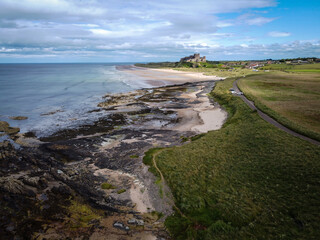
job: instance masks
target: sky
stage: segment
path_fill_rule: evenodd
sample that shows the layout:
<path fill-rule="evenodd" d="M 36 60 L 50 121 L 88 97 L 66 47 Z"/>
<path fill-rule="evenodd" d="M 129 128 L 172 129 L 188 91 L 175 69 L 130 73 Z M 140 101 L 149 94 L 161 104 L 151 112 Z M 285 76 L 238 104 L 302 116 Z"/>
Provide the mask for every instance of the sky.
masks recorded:
<path fill-rule="evenodd" d="M 197 52 L 206 56 L 208 60 L 233 60 L 272 59 L 303 57 L 320 57 L 320 0 L 200 0 L 194 1 L 178 0 L 45 0 L 0 0 L 0 63 L 91 62 L 139 62 L 162 61 L 179 61 L 180 58 Z"/>

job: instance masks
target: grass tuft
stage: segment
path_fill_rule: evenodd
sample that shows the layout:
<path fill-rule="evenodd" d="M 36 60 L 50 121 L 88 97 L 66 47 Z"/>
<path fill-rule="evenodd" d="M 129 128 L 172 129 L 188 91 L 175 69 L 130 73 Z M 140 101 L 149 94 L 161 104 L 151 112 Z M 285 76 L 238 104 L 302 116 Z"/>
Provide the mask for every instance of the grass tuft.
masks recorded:
<path fill-rule="evenodd" d="M 116 192 L 119 194 L 126 192 L 126 189 L 121 189 Z"/>
<path fill-rule="evenodd" d="M 101 219 L 101 216 L 92 208 L 89 205 L 83 204 L 77 201 L 73 200 L 68 208 L 68 212 L 70 213 L 69 220 L 69 224 L 71 229 L 75 229 L 82 228 L 90 227 L 90 221 L 97 219 L 97 220 Z"/>
<path fill-rule="evenodd" d="M 101 184 L 101 188 L 104 189 L 114 189 L 117 188 L 113 186 L 113 185 L 106 182 L 105 182 Z"/>

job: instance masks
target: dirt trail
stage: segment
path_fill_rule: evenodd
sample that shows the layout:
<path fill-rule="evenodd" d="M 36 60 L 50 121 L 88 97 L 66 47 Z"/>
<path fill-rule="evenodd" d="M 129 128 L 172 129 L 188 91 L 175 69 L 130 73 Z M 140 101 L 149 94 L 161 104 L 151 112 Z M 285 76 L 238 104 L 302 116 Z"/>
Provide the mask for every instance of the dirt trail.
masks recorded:
<path fill-rule="evenodd" d="M 153 164 L 154 166 L 160 175 L 161 181 L 161 183 L 163 191 L 165 191 L 165 180 L 161 171 L 158 167 L 156 161 L 156 157 L 166 149 L 163 149 L 159 151 L 153 155 L 153 160 L 152 158 Z M 187 218 L 182 212 L 175 204 L 175 201 L 172 199 L 168 199 L 170 200 L 172 205 L 177 211 L 182 216 L 186 218 Z"/>

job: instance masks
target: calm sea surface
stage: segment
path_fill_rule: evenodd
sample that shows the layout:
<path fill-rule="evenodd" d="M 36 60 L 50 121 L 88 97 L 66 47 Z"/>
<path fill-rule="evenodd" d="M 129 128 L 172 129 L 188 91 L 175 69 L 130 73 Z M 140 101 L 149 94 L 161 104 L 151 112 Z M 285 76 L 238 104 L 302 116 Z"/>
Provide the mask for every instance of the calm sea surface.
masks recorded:
<path fill-rule="evenodd" d="M 89 113 L 87 112 L 97 108 L 97 104 L 101 101 L 104 94 L 109 93 L 127 92 L 136 89 L 149 86 L 144 82 L 136 77 L 121 71 L 116 70 L 116 66 L 121 64 L 84 64 L 0 64 L 0 120 L 9 122 L 11 126 L 20 127 L 22 132 L 33 131 L 39 136 L 48 135 L 60 129 L 74 127 L 80 124 L 93 122 L 104 114 L 103 112 Z M 11 120 L 9 116 L 25 116 L 29 119 L 20 121 L 16 120 Z"/>

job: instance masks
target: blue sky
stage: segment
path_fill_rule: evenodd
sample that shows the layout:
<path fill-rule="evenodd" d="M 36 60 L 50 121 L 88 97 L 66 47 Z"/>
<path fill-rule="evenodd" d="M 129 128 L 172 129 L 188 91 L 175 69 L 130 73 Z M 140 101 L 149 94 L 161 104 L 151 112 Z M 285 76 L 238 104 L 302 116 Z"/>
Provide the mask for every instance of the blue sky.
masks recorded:
<path fill-rule="evenodd" d="M 115 1 L 107 0 L 0 0 L 0 62 L 137 62 L 160 61 L 178 61 L 181 57 L 198 52 L 202 55 L 206 55 L 208 60 L 229 60 L 306 57 L 320 57 L 320 0 L 199 0 L 195 1 L 175 0 L 154 1 L 150 0 L 119 0 Z"/>

